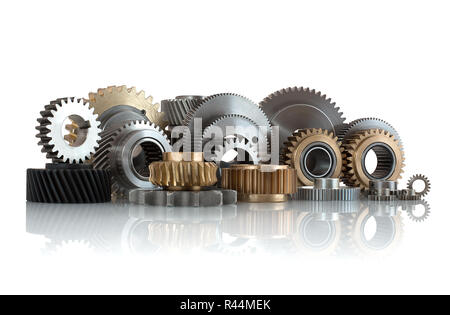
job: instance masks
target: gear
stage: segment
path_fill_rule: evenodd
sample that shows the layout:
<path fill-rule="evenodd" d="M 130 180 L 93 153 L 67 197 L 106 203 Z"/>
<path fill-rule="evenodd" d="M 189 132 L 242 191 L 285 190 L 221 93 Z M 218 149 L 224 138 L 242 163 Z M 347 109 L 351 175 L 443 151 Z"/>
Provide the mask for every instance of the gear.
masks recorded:
<path fill-rule="evenodd" d="M 257 150 L 243 139 L 233 138 L 235 139 L 225 139 L 223 147 L 222 145 L 216 146 L 213 153 L 207 159 L 215 162 L 223 166 L 228 166 L 234 163 L 232 162 L 223 162 L 223 159 L 226 153 L 234 149 L 238 154 L 236 163 L 244 162 L 254 164 L 259 164 L 260 160 Z M 244 154 L 246 156 L 241 157 L 240 154 Z"/>
<path fill-rule="evenodd" d="M 178 126 L 182 125 L 185 118 L 188 112 L 194 108 L 199 105 L 204 98 L 204 96 L 189 95 L 185 96 L 178 96 L 174 99 L 161 100 L 161 108 L 164 113 L 166 113 L 170 126 Z"/>
<path fill-rule="evenodd" d="M 282 151 L 282 159 L 285 164 L 295 169 L 297 176 L 299 186 L 310 186 L 314 184 L 314 178 L 339 178 L 342 174 L 342 151 L 341 144 L 331 131 L 319 129 L 303 129 L 296 132 L 289 138 Z"/>
<path fill-rule="evenodd" d="M 336 136 L 336 131 L 346 120 L 342 117 L 343 113 L 339 111 L 339 107 L 327 97 L 319 92 L 312 89 L 300 87 L 292 87 L 280 90 L 271 94 L 262 101 L 260 105 L 269 117 L 270 123 L 274 126 L 279 126 L 280 150 L 284 142 L 296 131 L 300 129 L 319 128 L 333 132 Z"/>
<path fill-rule="evenodd" d="M 150 172 L 150 177 L 149 179 L 154 185 L 163 187 L 169 190 L 199 190 L 203 187 L 209 187 L 215 185 L 217 181 L 216 173 L 218 168 L 216 164 L 211 162 L 204 162 L 203 153 L 190 153 L 172 152 L 170 153 L 163 153 L 163 162 L 154 162 L 149 166 Z M 187 153 L 190 158 L 185 158 Z"/>
<path fill-rule="evenodd" d="M 259 165 L 235 164 L 227 168 L 222 169 L 222 188 L 236 190 L 238 193 L 238 200 L 248 202 L 282 202 L 287 201 L 289 195 L 295 193 L 296 189 L 295 171 L 286 165 Z"/>
<path fill-rule="evenodd" d="M 190 137 L 185 131 L 183 145 L 193 145 L 193 151 L 198 152 L 202 152 L 202 137 L 204 128 L 211 125 L 219 118 L 229 115 L 240 115 L 248 118 L 258 126 L 266 127 L 270 133 L 271 127 L 266 115 L 260 107 L 245 97 L 230 93 L 220 94 L 207 97 L 199 104 L 190 110 L 182 124 L 189 127 Z M 196 118 L 202 118 L 201 134 L 194 134 L 194 122 Z"/>
<path fill-rule="evenodd" d="M 422 191 L 418 192 L 415 192 L 416 195 L 420 197 L 418 198 L 422 198 L 425 196 L 429 193 L 431 188 L 431 184 L 428 178 L 425 176 L 421 174 L 417 174 L 417 175 L 412 176 L 409 180 L 407 185 L 408 189 L 413 189 L 414 183 L 417 181 L 421 181 L 424 183 L 424 187 Z"/>
<path fill-rule="evenodd" d="M 126 106 L 133 107 L 141 111 L 144 111 L 150 122 L 158 126 L 164 130 L 168 123 L 163 112 L 159 112 L 159 104 L 152 104 L 153 100 L 152 96 L 146 97 L 144 91 L 137 92 L 135 87 L 128 88 L 125 86 L 110 86 L 106 88 L 98 89 L 97 93 L 89 92 L 89 101 L 96 114 L 101 115 L 110 109 L 115 106 Z"/>
<path fill-rule="evenodd" d="M 405 189 L 400 191 L 399 190 L 398 198 L 399 200 L 408 201 L 415 200 L 419 200 L 422 198 L 418 195 L 417 195 L 414 189 Z"/>
<path fill-rule="evenodd" d="M 27 169 L 27 201 L 43 203 L 101 203 L 111 201 L 110 171 L 106 170 L 94 170 L 90 165 L 58 163 L 56 164 L 47 164 L 45 169 Z"/>
<path fill-rule="evenodd" d="M 360 188 L 350 187 L 339 187 L 339 178 L 318 178 L 314 180 L 314 187 L 299 187 L 296 194 L 293 198 L 296 200 L 317 201 L 354 201 L 359 200 L 360 192 Z"/>
<path fill-rule="evenodd" d="M 172 150 L 167 137 L 163 131 L 157 125 L 144 121 L 132 121 L 117 129 L 103 132 L 99 148 L 94 156 L 93 163 L 95 169 L 110 169 L 112 174 L 112 192 L 116 194 L 120 197 L 127 194 L 129 190 L 138 188 L 147 189 L 156 188 L 153 184 L 149 182 L 149 172 L 148 165 L 155 161 L 161 160 L 163 152 L 169 152 Z"/>
<path fill-rule="evenodd" d="M 409 201 L 405 208 L 410 219 L 416 222 L 422 222 L 426 220 L 430 216 L 431 212 L 431 210 L 429 205 L 425 200 L 422 200 L 418 201 Z M 423 214 L 417 216 L 414 212 L 416 211 L 416 206 L 417 206 L 421 204 L 424 208 Z"/>
<path fill-rule="evenodd" d="M 365 131 L 357 132 L 350 137 L 345 139 L 343 144 L 345 157 L 344 162 L 344 182 L 349 186 L 355 186 L 364 189 L 368 189 L 370 180 L 385 180 L 396 181 L 400 178 L 403 171 L 404 163 L 404 157 L 402 148 L 398 141 L 389 132 L 378 129 L 371 129 Z M 377 157 L 377 165 L 375 170 L 371 174 L 366 168 L 366 156 L 369 151 L 373 151 Z"/>
<path fill-rule="evenodd" d="M 40 132 L 36 135 L 40 140 L 38 144 L 42 146 L 42 151 L 50 159 L 54 162 L 82 163 L 92 155 L 98 147 L 100 129 L 99 127 L 100 123 L 97 119 L 97 115 L 89 107 L 87 102 L 71 97 L 73 98 L 63 98 L 53 101 L 41 111 L 41 118 L 38 118 L 39 125 L 35 128 Z M 67 119 L 71 120 L 70 127 L 66 128 L 69 132 L 68 136 L 62 133 L 63 125 Z M 75 125 L 79 128 L 74 129 Z"/>

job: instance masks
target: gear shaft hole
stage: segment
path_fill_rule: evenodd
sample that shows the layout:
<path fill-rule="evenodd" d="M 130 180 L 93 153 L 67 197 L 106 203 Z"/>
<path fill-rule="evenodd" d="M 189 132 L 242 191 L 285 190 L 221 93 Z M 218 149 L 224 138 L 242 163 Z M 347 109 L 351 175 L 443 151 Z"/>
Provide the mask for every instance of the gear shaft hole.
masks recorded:
<path fill-rule="evenodd" d="M 132 151 L 132 166 L 134 171 L 137 176 L 143 180 L 148 180 L 150 175 L 149 166 L 152 162 L 159 161 L 163 160 L 163 151 L 160 146 L 156 143 L 152 141 L 144 140 L 135 145 L 134 149 Z"/>
<path fill-rule="evenodd" d="M 67 144 L 73 147 L 78 147 L 82 145 L 87 139 L 90 127 L 90 122 L 85 120 L 84 118 L 78 115 L 71 115 L 66 117 L 62 124 L 61 131 L 64 139 Z"/>
<path fill-rule="evenodd" d="M 313 147 L 305 154 L 304 161 L 305 168 L 307 172 L 311 177 L 316 178 L 326 177 L 330 172 L 333 165 L 333 160 L 330 154 L 325 148 L 321 147 Z"/>
<path fill-rule="evenodd" d="M 387 145 L 383 143 L 375 143 L 367 148 L 363 154 L 362 163 L 363 169 L 366 174 L 370 179 L 375 180 L 383 180 L 387 179 L 391 177 L 395 169 L 396 165 L 396 161 L 393 150 Z"/>

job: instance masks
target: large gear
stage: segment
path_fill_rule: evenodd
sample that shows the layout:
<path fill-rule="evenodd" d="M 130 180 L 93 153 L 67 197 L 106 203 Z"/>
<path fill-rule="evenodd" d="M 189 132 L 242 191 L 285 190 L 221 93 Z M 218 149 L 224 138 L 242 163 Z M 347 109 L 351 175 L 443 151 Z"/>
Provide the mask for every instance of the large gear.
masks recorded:
<path fill-rule="evenodd" d="M 229 115 L 239 115 L 247 117 L 251 120 L 258 126 L 266 127 L 270 133 L 271 128 L 269 120 L 263 110 L 256 104 L 245 97 L 229 93 L 225 93 L 207 97 L 198 105 L 193 108 L 186 116 L 183 125 L 188 127 L 190 136 L 185 132 L 183 141 L 184 145 L 191 146 L 191 150 L 195 152 L 202 152 L 202 139 L 204 128 L 208 127 L 219 118 Z M 202 122 L 200 134 L 195 134 L 194 123 L 196 118 L 201 118 Z"/>
<path fill-rule="evenodd" d="M 364 189 L 368 189 L 370 180 L 383 180 L 396 181 L 401 178 L 401 174 L 404 166 L 404 157 L 402 148 L 398 141 L 395 137 L 388 132 L 380 129 L 372 129 L 364 131 L 358 132 L 344 140 L 343 144 L 345 157 L 344 164 L 344 182 L 349 186 L 355 186 Z M 366 156 L 369 151 L 373 151 L 377 157 L 377 165 L 375 170 L 371 174 L 366 168 Z"/>
<path fill-rule="evenodd" d="M 137 92 L 135 87 L 128 88 L 125 86 L 108 86 L 110 87 L 100 89 L 95 93 L 89 93 L 89 101 L 94 110 L 94 112 L 100 116 L 100 120 L 103 113 L 104 113 L 116 106 L 126 106 L 133 107 L 141 111 L 144 111 L 150 122 L 158 126 L 164 130 L 168 123 L 163 112 L 159 112 L 159 104 L 153 104 L 153 100 L 152 96 L 146 97 L 144 91 Z"/>
<path fill-rule="evenodd" d="M 163 131 L 157 125 L 144 121 L 132 121 L 117 129 L 102 133 L 102 138 L 99 148 L 94 156 L 93 163 L 94 167 L 98 169 L 110 169 L 112 174 L 112 192 L 119 196 L 126 196 L 129 190 L 138 188 L 147 189 L 151 189 L 156 187 L 148 180 L 149 174 L 148 166 L 151 162 L 161 160 L 163 152 L 169 152 L 172 150 L 167 137 Z"/>
<path fill-rule="evenodd" d="M 204 98 L 204 96 L 190 95 L 184 96 L 178 96 L 173 99 L 167 99 L 161 101 L 161 109 L 166 115 L 170 126 L 178 126 L 182 125 L 185 118 L 188 112 L 194 108 L 199 105 L 199 104 Z"/>
<path fill-rule="evenodd" d="M 157 186 L 163 187 L 169 190 L 199 190 L 203 187 L 209 187 L 215 185 L 217 182 L 217 165 L 212 162 L 204 162 L 203 153 L 190 153 L 172 152 L 163 154 L 163 161 L 159 162 L 154 162 L 149 166 L 150 172 L 149 181 Z M 189 158 L 184 158 L 187 153 Z"/>
<path fill-rule="evenodd" d="M 295 169 L 299 186 L 310 186 L 314 184 L 314 178 L 339 178 L 342 174 L 342 151 L 341 144 L 331 131 L 319 129 L 304 129 L 295 132 L 292 136 L 289 137 L 282 151 L 284 164 L 288 165 Z"/>
<path fill-rule="evenodd" d="M 431 184 L 428 178 L 425 176 L 421 174 L 415 174 L 417 175 L 413 175 L 408 181 L 407 185 L 408 189 L 414 189 L 414 183 L 417 181 L 421 181 L 424 183 L 424 187 L 422 191 L 416 192 L 415 194 L 421 198 L 425 196 L 429 193 L 431 188 Z"/>
<path fill-rule="evenodd" d="M 283 202 L 287 201 L 289 195 L 295 193 L 296 189 L 296 180 L 294 170 L 286 165 L 259 165 L 235 164 L 227 168 L 222 169 L 222 188 L 236 190 L 238 193 L 238 200 L 248 202 Z"/>
<path fill-rule="evenodd" d="M 298 87 L 291 87 L 274 92 L 263 100 L 260 105 L 268 116 L 271 124 L 279 127 L 280 144 L 280 149 L 287 138 L 300 129 L 319 128 L 333 132 L 336 136 L 337 129 L 346 121 L 336 104 L 320 92 L 308 88 Z"/>
<path fill-rule="evenodd" d="M 63 98 L 50 102 L 41 112 L 41 116 L 38 120 L 39 124 L 36 128 L 39 132 L 36 136 L 40 139 L 39 143 L 42 147 L 42 151 L 50 159 L 54 162 L 82 163 L 89 158 L 99 146 L 98 142 L 100 139 L 99 133 L 101 131 L 99 127 L 100 123 L 97 119 L 97 116 L 89 106 L 87 102 L 81 99 L 77 99 L 73 98 Z M 67 119 L 71 121 L 71 128 L 66 128 L 70 134 L 64 135 L 62 131 Z M 73 129 L 76 125 L 76 130 Z"/>

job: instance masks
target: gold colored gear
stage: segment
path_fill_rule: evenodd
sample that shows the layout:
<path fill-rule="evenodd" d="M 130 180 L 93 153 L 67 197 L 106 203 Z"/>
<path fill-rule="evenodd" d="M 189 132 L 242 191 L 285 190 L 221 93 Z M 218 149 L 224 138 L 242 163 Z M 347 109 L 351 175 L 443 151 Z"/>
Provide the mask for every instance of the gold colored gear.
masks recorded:
<path fill-rule="evenodd" d="M 287 201 L 289 195 L 295 193 L 296 189 L 296 178 L 294 169 L 286 165 L 258 165 L 236 164 L 222 170 L 222 188 L 236 190 L 238 194 L 238 200 L 246 202 L 283 202 Z"/>
<path fill-rule="evenodd" d="M 340 178 L 342 175 L 342 157 L 343 149 L 337 137 L 331 132 L 327 130 L 311 128 L 313 129 L 302 129 L 294 133 L 285 144 L 282 154 L 283 163 L 295 169 L 297 176 L 297 182 L 298 186 L 314 186 L 314 181 L 304 173 L 307 171 L 301 166 L 302 161 L 302 156 L 307 148 L 312 144 L 318 144 L 322 143 L 327 145 L 333 152 L 336 158 L 334 170 L 328 177 L 333 178 Z"/>
<path fill-rule="evenodd" d="M 344 165 L 344 176 L 343 180 L 345 184 L 363 189 L 368 189 L 370 180 L 380 179 L 392 181 L 396 181 L 401 178 L 401 173 L 403 173 L 404 161 L 404 155 L 402 147 L 392 134 L 386 131 L 379 129 L 370 129 L 356 133 L 349 138 L 345 139 L 343 145 L 345 154 Z M 372 146 L 383 145 L 388 147 L 391 151 L 395 161 L 386 161 L 386 154 L 382 153 L 378 158 L 378 164 L 375 173 L 378 173 L 376 178 L 370 178 L 365 171 L 363 157 L 366 151 Z M 381 173 L 386 173 L 391 169 L 389 174 L 386 175 L 387 178 L 379 178 Z"/>
<path fill-rule="evenodd" d="M 163 112 L 159 112 L 160 105 L 157 103 L 153 104 L 153 98 L 150 96 L 146 97 L 144 91 L 137 92 L 135 87 L 128 88 L 125 86 L 108 86 L 110 87 L 98 89 L 97 93 L 89 92 L 89 98 L 90 106 L 94 108 L 94 113 L 100 115 L 112 107 L 120 105 L 125 105 L 132 106 L 140 110 L 144 110 L 149 120 L 164 130 L 168 123 L 165 118 L 165 114 Z"/>
<path fill-rule="evenodd" d="M 218 168 L 216 164 L 212 162 L 204 162 L 203 153 L 197 152 L 191 153 L 171 152 L 163 153 L 163 161 L 151 163 L 149 167 L 150 173 L 149 180 L 155 185 L 163 187 L 169 190 L 199 190 L 203 187 L 207 187 L 215 185 L 217 182 L 217 177 L 216 173 Z"/>
<path fill-rule="evenodd" d="M 71 123 L 66 125 L 65 124 L 65 129 L 70 132 L 68 134 L 64 135 L 64 139 L 67 141 L 70 146 L 73 146 L 76 141 L 78 137 L 78 132 L 79 128 L 80 128 L 78 124 L 71 120 Z"/>

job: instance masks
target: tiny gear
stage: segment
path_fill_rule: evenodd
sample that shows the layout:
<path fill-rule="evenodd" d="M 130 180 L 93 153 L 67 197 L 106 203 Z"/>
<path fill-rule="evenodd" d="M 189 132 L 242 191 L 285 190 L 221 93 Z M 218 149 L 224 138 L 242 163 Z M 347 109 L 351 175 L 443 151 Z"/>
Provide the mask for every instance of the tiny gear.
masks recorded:
<path fill-rule="evenodd" d="M 111 201 L 111 191 L 110 172 L 107 170 L 94 170 L 90 165 L 78 164 L 56 163 L 54 164 L 47 164 L 45 169 L 27 169 L 27 201 L 31 202 L 48 203 L 102 203 Z"/>
<path fill-rule="evenodd" d="M 163 154 L 163 161 L 159 162 L 154 162 L 149 166 L 150 174 L 149 181 L 157 186 L 163 187 L 169 190 L 199 190 L 203 187 L 209 187 L 215 185 L 217 182 L 217 178 L 216 174 L 218 169 L 216 164 L 211 162 L 204 162 L 203 153 L 193 153 L 172 152 Z"/>
<path fill-rule="evenodd" d="M 137 92 L 135 87 L 128 88 L 125 86 L 108 86 L 110 87 L 100 89 L 95 93 L 89 93 L 89 101 L 94 110 L 95 113 L 99 115 L 99 120 L 102 121 L 102 115 L 107 113 L 110 109 L 116 106 L 124 106 L 133 107 L 141 111 L 145 111 L 145 114 L 150 122 L 158 126 L 164 130 L 168 123 L 163 112 L 159 112 L 159 104 L 153 104 L 153 100 L 152 96 L 146 97 L 144 91 Z"/>
<path fill-rule="evenodd" d="M 372 129 L 364 131 L 358 132 L 345 139 L 343 144 L 345 157 L 343 162 L 344 166 L 344 176 L 343 180 L 345 184 L 363 189 L 368 189 L 370 180 L 385 180 L 396 181 L 400 178 L 403 171 L 404 163 L 404 157 L 402 148 L 398 141 L 395 137 L 388 132 L 380 129 Z M 366 167 L 366 157 L 369 151 L 373 151 L 377 157 L 377 166 L 373 172 L 369 172 Z"/>
<path fill-rule="evenodd" d="M 314 187 L 298 187 L 297 192 L 292 198 L 296 200 L 315 201 L 354 201 L 359 200 L 360 194 L 360 189 L 353 187 L 339 187 L 339 178 L 318 178 L 314 180 Z"/>
<path fill-rule="evenodd" d="M 431 210 L 429 205 L 425 200 L 415 201 L 410 201 L 411 204 L 407 204 L 406 209 L 408 215 L 410 219 L 416 222 L 422 222 L 426 220 L 430 216 L 431 212 Z M 417 211 L 417 206 L 420 205 L 424 207 L 423 213 L 420 215 L 415 214 L 415 211 Z"/>
<path fill-rule="evenodd" d="M 93 164 L 95 169 L 110 169 L 112 176 L 112 192 L 119 197 L 126 196 L 129 190 L 138 188 L 147 189 L 152 189 L 156 187 L 149 180 L 149 171 L 148 167 L 152 162 L 162 160 L 162 156 L 164 152 L 170 152 L 172 149 L 168 139 L 164 132 L 157 125 L 144 121 L 132 121 L 117 129 L 103 132 L 99 148 L 94 155 Z"/>
<path fill-rule="evenodd" d="M 99 145 L 100 136 L 99 135 L 101 131 L 99 127 L 100 123 L 97 119 L 97 116 L 89 106 L 87 102 L 81 99 L 77 99 L 73 98 L 63 98 L 50 102 L 41 112 L 41 116 L 38 120 L 39 124 L 36 128 L 39 132 L 36 136 L 40 139 L 39 143 L 42 147 L 42 151 L 50 159 L 54 162 L 82 163 L 91 157 Z M 66 128 L 70 134 L 63 135 L 62 129 L 68 118 L 71 121 Z"/>
<path fill-rule="evenodd" d="M 296 132 L 288 138 L 282 151 L 282 159 L 285 164 L 295 169 L 297 176 L 299 186 L 313 186 L 315 178 L 339 178 L 342 174 L 342 151 L 341 144 L 331 131 L 319 129 L 304 129 Z"/>
<path fill-rule="evenodd" d="M 431 188 L 431 184 L 428 178 L 425 176 L 421 174 L 417 174 L 417 175 L 412 176 L 409 180 L 407 185 L 408 189 L 414 189 L 414 183 L 418 181 L 422 181 L 424 183 L 424 187 L 423 190 L 418 192 L 416 190 L 416 195 L 420 197 L 418 198 L 422 198 L 425 196 L 429 193 Z"/>
<path fill-rule="evenodd" d="M 167 99 L 161 101 L 161 109 L 166 115 L 170 126 L 181 126 L 188 112 L 199 105 L 199 104 L 204 98 L 204 96 L 190 95 L 184 96 L 178 96 L 174 99 Z"/>
<path fill-rule="evenodd" d="M 398 199 L 398 195 L 399 193 L 398 188 L 398 184 L 396 181 L 378 180 L 370 180 L 369 183 L 368 196 L 368 200 L 373 201 L 394 201 Z"/>
<path fill-rule="evenodd" d="M 227 168 L 222 168 L 222 188 L 236 190 L 238 193 L 238 200 L 246 202 L 284 202 L 288 200 L 288 196 L 296 192 L 296 182 L 295 171 L 287 165 L 261 165 L 235 164 Z"/>
<path fill-rule="evenodd" d="M 343 113 L 339 111 L 339 107 L 322 93 L 312 89 L 300 87 L 291 87 L 274 92 L 263 100 L 260 105 L 267 115 L 272 126 L 279 126 L 280 143 L 280 150 L 287 138 L 300 129 L 318 128 L 330 131 L 336 135 L 337 129 L 346 121 L 343 117 Z"/>

